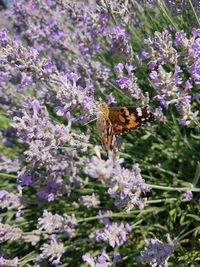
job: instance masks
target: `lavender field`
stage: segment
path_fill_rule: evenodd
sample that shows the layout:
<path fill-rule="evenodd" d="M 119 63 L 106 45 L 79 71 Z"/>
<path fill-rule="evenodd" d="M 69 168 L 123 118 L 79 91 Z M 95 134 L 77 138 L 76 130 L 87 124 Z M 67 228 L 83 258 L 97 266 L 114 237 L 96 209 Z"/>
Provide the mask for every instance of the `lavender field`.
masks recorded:
<path fill-rule="evenodd" d="M 200 1 L 190 0 L 175 1 L 165 0 L 76 0 L 17 0 L 1 10 L 0 47 L 0 175 L 1 182 L 0 195 L 0 266 L 39 267 L 55 266 L 86 267 L 143 267 L 147 266 L 156 267 L 200 267 L 200 119 L 199 115 L 200 101 Z"/>

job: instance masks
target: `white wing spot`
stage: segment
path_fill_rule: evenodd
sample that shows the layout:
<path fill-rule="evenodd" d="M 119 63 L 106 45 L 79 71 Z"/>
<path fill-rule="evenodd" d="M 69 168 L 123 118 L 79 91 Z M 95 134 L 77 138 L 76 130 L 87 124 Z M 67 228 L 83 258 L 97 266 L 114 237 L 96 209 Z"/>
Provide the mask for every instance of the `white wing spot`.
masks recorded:
<path fill-rule="evenodd" d="M 142 115 L 142 109 L 140 108 L 136 108 L 136 110 L 138 114 L 139 117 L 143 116 Z"/>

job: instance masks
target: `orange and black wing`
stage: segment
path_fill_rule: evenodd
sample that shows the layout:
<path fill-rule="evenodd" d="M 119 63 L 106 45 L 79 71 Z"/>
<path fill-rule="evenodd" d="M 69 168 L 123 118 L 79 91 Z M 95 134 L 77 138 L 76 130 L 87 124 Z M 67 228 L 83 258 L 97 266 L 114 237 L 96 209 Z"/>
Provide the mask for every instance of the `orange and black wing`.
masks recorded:
<path fill-rule="evenodd" d="M 126 132 L 134 129 L 138 127 L 147 122 L 150 122 L 154 120 L 154 116 L 152 112 L 149 111 L 148 107 L 110 107 L 109 110 L 109 118 L 115 135 L 120 135 Z"/>

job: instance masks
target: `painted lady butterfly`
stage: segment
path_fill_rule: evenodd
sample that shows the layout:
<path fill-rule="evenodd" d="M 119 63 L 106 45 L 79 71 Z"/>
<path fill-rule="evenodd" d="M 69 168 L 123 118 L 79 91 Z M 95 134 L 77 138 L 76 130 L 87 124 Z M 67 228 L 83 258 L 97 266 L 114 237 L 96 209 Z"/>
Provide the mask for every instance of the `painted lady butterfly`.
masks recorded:
<path fill-rule="evenodd" d="M 117 135 L 121 135 L 131 130 L 136 128 L 145 123 L 154 120 L 154 116 L 147 107 L 108 107 L 106 103 L 102 102 L 99 109 L 97 117 L 97 128 L 102 144 L 103 148 L 107 151 L 113 151 Z"/>

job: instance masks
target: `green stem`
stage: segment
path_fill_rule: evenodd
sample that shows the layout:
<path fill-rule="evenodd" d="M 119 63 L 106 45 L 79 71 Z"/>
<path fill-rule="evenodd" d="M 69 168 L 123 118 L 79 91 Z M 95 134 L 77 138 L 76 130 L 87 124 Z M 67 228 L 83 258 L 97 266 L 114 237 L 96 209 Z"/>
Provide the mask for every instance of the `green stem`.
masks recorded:
<path fill-rule="evenodd" d="M 110 8 L 107 2 L 107 0 L 104 0 L 105 6 L 106 4 L 107 9 L 111 16 L 115 24 L 117 24 L 117 21 L 115 17 L 111 8 L 111 6 Z"/>
<path fill-rule="evenodd" d="M 192 3 L 191 0 L 189 0 L 189 3 L 191 7 L 195 17 L 199 26 L 200 26 L 200 22 L 196 12 Z"/>
<path fill-rule="evenodd" d="M 17 178 L 17 176 L 15 175 L 4 173 L 0 173 L 0 177 L 4 177 Z"/>
<path fill-rule="evenodd" d="M 164 199 L 150 200 L 145 203 L 150 204 L 154 204 L 158 203 L 167 202 L 177 201 L 177 198 L 170 198 L 168 199 L 166 198 Z"/>
<path fill-rule="evenodd" d="M 166 11 L 164 4 L 165 5 L 164 3 L 161 3 L 160 7 L 163 13 L 169 21 L 173 26 L 177 32 L 179 30 L 177 26 L 170 16 L 168 14 Z"/>
<path fill-rule="evenodd" d="M 146 184 L 149 186 L 153 189 L 155 189 L 167 191 L 173 191 L 184 192 L 189 191 L 196 192 L 200 192 L 200 188 L 196 188 L 188 187 L 187 188 L 183 187 L 174 187 L 162 186 L 156 185 Z"/>
<path fill-rule="evenodd" d="M 176 241 L 181 240 L 187 236 L 189 235 L 196 230 L 200 229 L 200 226 L 199 226 L 195 228 L 191 230 L 189 230 L 189 231 L 185 233 L 177 239 L 178 240 Z"/>
<path fill-rule="evenodd" d="M 135 217 L 135 214 L 142 213 L 146 213 L 151 212 L 151 213 L 156 211 L 157 212 L 162 211 L 165 209 L 163 208 L 156 208 L 158 207 L 154 208 L 155 207 L 151 208 L 150 208 L 142 210 L 134 210 L 129 213 L 123 212 L 109 214 L 105 214 L 101 216 L 97 216 L 81 219 L 76 222 L 80 223 L 94 220 L 98 220 L 106 218 L 122 218 Z"/>

